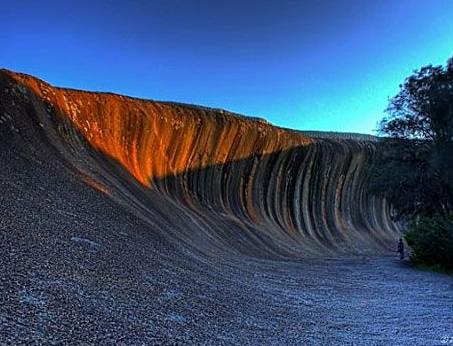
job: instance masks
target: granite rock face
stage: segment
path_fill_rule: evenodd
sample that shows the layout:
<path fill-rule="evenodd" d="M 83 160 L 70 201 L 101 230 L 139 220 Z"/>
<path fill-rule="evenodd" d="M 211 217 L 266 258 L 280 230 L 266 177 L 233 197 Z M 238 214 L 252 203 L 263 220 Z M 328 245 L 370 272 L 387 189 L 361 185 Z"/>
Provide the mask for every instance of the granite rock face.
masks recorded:
<path fill-rule="evenodd" d="M 366 188 L 366 170 L 376 159 L 376 144 L 372 137 L 345 136 L 312 132 L 304 133 L 276 127 L 262 120 L 204 107 L 144 100 L 107 93 L 99 93 L 57 88 L 31 76 L 0 70 L 0 146 L 11 146 L 12 153 L 30 155 L 52 167 L 57 165 L 111 199 L 133 214 L 149 224 L 152 231 L 163 234 L 175 243 L 182 242 L 199 253 L 285 257 L 296 255 L 353 252 L 381 252 L 393 247 L 398 228 L 391 219 L 391 208 L 385 201 L 369 195 Z"/>

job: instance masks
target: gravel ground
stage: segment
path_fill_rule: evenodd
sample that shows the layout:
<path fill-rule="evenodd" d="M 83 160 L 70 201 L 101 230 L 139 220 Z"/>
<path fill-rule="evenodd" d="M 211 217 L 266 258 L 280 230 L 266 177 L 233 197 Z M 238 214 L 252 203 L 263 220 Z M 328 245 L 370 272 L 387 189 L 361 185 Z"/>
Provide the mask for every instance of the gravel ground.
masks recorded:
<path fill-rule="evenodd" d="M 82 182 L 74 175 L 66 174 L 65 168 L 7 150 L 0 146 L 0 266 L 0 345 L 439 345 L 453 343 L 453 278 L 446 275 L 418 271 L 395 259 L 397 254 L 360 256 L 356 255 L 327 258 L 308 258 L 283 261 L 240 257 L 223 260 L 221 256 L 202 256 L 194 249 L 171 240 L 162 232 L 128 213 L 100 192 Z"/>

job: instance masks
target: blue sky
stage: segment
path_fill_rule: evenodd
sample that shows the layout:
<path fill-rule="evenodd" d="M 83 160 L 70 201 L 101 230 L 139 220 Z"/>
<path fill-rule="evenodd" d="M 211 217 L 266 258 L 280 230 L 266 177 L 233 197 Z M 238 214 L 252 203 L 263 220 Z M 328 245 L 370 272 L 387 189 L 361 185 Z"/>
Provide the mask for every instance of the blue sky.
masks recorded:
<path fill-rule="evenodd" d="M 55 85 L 100 91 L 110 91 L 144 98 L 184 102 L 222 108 L 252 116 L 260 116 L 277 125 L 297 129 L 371 133 L 381 118 L 389 97 L 397 93 L 399 85 L 413 70 L 429 63 L 442 64 L 453 54 L 453 0 L 345 0 L 277 1 L 199 0 L 61 1 L 0 0 L 0 66 L 37 76 Z"/>

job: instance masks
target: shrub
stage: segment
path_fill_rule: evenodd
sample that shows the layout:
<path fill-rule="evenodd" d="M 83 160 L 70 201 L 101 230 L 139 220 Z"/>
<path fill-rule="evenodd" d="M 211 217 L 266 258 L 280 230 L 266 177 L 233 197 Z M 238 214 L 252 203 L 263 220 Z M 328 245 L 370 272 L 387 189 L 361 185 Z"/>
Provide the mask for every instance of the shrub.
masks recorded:
<path fill-rule="evenodd" d="M 406 241 L 413 251 L 411 258 L 418 265 L 433 267 L 439 267 L 449 272 L 453 272 L 453 216 L 438 216 L 426 217 L 412 223 L 405 234 Z"/>

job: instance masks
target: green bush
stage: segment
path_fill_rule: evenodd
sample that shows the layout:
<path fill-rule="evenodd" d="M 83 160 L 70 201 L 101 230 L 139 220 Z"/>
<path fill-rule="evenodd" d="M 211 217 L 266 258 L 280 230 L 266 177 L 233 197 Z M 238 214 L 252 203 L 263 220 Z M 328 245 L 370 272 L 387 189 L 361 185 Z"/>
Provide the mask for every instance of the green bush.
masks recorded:
<path fill-rule="evenodd" d="M 434 216 L 429 218 L 426 217 L 412 223 L 405 234 L 406 241 L 413 251 L 411 258 L 418 265 L 444 269 L 449 272 L 453 271 L 453 217 Z"/>

